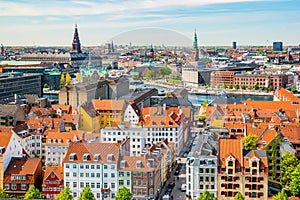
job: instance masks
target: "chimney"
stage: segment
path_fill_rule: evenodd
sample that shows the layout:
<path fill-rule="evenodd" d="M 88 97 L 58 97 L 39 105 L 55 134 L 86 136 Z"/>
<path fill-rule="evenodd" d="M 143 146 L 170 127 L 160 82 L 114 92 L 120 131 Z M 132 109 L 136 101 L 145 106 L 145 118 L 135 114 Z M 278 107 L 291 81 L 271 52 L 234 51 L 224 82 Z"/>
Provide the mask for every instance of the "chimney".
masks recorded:
<path fill-rule="evenodd" d="M 163 104 L 163 109 L 165 112 L 166 108 L 166 104 Z"/>

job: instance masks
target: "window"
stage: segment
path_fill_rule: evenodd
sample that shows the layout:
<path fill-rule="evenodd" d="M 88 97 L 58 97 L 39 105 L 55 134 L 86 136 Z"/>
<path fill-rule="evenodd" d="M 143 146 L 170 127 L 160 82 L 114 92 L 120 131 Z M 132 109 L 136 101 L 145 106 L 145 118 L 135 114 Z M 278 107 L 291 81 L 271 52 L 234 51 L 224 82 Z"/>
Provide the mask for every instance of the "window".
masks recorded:
<path fill-rule="evenodd" d="M 115 187 L 115 183 L 111 183 L 111 188 L 114 189 Z"/>
<path fill-rule="evenodd" d="M 88 169 L 89 169 L 89 165 L 86 165 L 85 168 Z"/>
<path fill-rule="evenodd" d="M 73 188 L 76 188 L 77 186 L 77 182 L 73 182 Z"/>
<path fill-rule="evenodd" d="M 111 173 L 111 178 L 115 178 L 115 173 Z"/>
<path fill-rule="evenodd" d="M 83 188 L 84 186 L 84 182 L 80 182 L 80 188 Z"/>
<path fill-rule="evenodd" d="M 17 188 L 16 184 L 11 184 L 11 188 L 12 190 L 16 190 Z"/>
<path fill-rule="evenodd" d="M 86 177 L 89 177 L 89 173 L 86 173 Z"/>
<path fill-rule="evenodd" d="M 101 187 L 100 183 L 96 183 L 96 187 L 99 188 Z"/>
<path fill-rule="evenodd" d="M 73 197 L 76 198 L 77 198 L 77 192 L 73 192 Z"/>
<path fill-rule="evenodd" d="M 84 177 L 84 173 L 80 173 L 80 177 Z"/>
<path fill-rule="evenodd" d="M 69 164 L 66 164 L 66 168 L 69 168 Z"/>
<path fill-rule="evenodd" d="M 100 173 L 96 173 L 96 177 L 99 178 L 100 177 Z"/>
<path fill-rule="evenodd" d="M 66 172 L 66 177 L 69 177 L 69 172 Z"/>
<path fill-rule="evenodd" d="M 95 188 L 95 183 L 93 182 L 91 182 L 91 188 Z"/>
<path fill-rule="evenodd" d="M 124 184 L 124 180 L 119 180 L 119 186 L 123 186 Z"/>
<path fill-rule="evenodd" d="M 21 190 L 27 190 L 26 184 L 21 184 Z"/>
<path fill-rule="evenodd" d="M 10 185 L 8 184 L 4 184 L 4 186 L 5 190 L 9 190 L 10 189 Z"/>
<path fill-rule="evenodd" d="M 91 169 L 95 169 L 95 165 L 91 165 Z"/>
<path fill-rule="evenodd" d="M 104 178 L 107 178 L 108 177 L 107 173 L 104 173 Z"/>
<path fill-rule="evenodd" d="M 77 177 L 77 173 L 75 172 L 73 172 L 73 177 Z"/>

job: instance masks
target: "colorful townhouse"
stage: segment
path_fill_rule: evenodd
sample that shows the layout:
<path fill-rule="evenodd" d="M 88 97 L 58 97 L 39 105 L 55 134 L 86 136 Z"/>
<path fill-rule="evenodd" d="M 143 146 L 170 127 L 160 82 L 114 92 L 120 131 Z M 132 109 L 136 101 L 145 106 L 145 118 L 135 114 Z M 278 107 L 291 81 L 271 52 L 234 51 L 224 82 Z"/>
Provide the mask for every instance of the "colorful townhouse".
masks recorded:
<path fill-rule="evenodd" d="M 247 199 L 251 200 L 256 199 L 268 199 L 268 162 L 267 158 L 266 151 L 262 150 L 251 150 L 245 151 L 242 147 L 242 139 L 225 139 L 221 138 L 219 141 L 219 158 L 218 181 L 218 199 L 223 200 L 229 199 L 233 199 L 235 195 L 239 192 Z"/>
<path fill-rule="evenodd" d="M 0 188 L 2 188 L 3 190 L 4 173 L 7 169 L 13 157 L 19 157 L 19 158 L 23 157 L 23 151 L 22 147 L 17 141 L 17 136 L 14 134 L 10 132 L 0 132 L 0 139 L 1 137 L 0 144 Z"/>
<path fill-rule="evenodd" d="M 42 160 L 39 158 L 12 158 L 12 159 L 7 168 L 4 175 L 3 183 L 5 191 L 8 195 L 24 196 L 26 192 L 27 192 L 31 185 L 33 185 L 37 188 L 41 189 L 42 179 Z"/>
<path fill-rule="evenodd" d="M 55 198 L 64 188 L 63 169 L 63 167 L 59 166 L 46 166 L 43 178 L 42 189 L 42 194 L 44 195 L 46 199 L 51 200 L 55 199 Z"/>

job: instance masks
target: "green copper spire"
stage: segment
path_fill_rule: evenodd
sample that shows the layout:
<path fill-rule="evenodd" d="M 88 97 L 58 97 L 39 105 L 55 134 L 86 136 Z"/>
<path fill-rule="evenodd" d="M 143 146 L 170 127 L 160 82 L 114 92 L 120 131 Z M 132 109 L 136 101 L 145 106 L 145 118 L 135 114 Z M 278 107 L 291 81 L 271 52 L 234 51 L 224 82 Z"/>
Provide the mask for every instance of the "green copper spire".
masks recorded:
<path fill-rule="evenodd" d="M 198 48 L 198 43 L 196 30 L 195 28 L 194 38 L 193 47 L 196 51 Z"/>

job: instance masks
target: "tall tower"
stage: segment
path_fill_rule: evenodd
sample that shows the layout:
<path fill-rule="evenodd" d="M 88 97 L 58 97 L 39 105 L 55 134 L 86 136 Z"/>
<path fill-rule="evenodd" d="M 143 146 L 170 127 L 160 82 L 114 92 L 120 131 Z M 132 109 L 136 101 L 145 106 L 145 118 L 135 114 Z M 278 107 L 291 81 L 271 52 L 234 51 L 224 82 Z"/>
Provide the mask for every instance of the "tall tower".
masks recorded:
<path fill-rule="evenodd" d="M 77 26 L 77 24 L 75 24 L 75 28 L 73 40 L 72 45 L 72 52 L 81 53 L 82 53 L 81 49 L 81 45 L 80 43 L 78 31 Z"/>
<path fill-rule="evenodd" d="M 193 48 L 195 52 L 195 61 L 198 61 L 199 59 L 199 53 L 198 42 L 196 30 L 195 29 L 194 37 Z"/>

